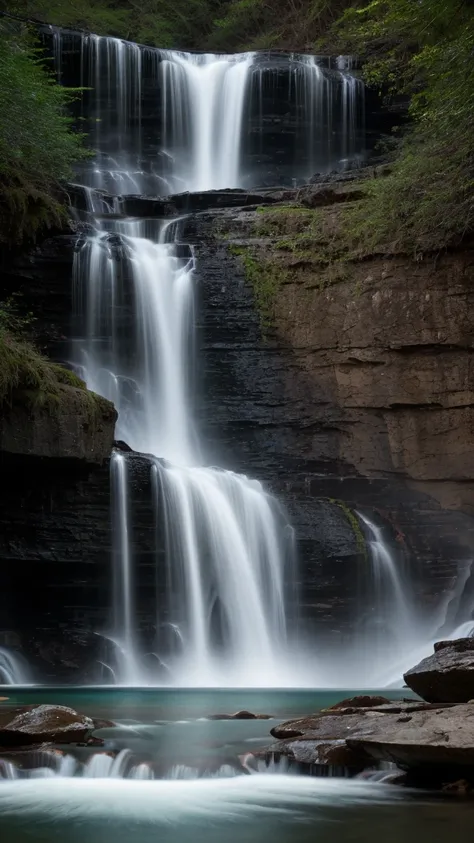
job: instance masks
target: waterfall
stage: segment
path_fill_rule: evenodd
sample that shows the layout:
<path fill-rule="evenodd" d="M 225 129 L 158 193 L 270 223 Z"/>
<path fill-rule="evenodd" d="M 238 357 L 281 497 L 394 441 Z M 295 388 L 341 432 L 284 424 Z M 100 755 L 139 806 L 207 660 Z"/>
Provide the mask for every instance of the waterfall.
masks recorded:
<path fill-rule="evenodd" d="M 216 685 L 226 676 L 235 684 L 263 685 L 277 683 L 286 655 L 285 586 L 284 578 L 285 558 L 291 555 L 292 535 L 275 500 L 265 493 L 260 483 L 230 472 L 217 469 L 160 466 L 154 476 L 162 488 L 167 527 L 167 557 L 173 561 L 168 573 L 169 578 L 167 615 L 180 630 L 181 646 L 173 661 L 167 663 L 173 674 L 192 684 Z"/>
<path fill-rule="evenodd" d="M 146 47 L 116 38 L 64 31 L 54 27 L 43 27 L 44 38 L 50 45 L 59 79 L 68 84 L 78 84 L 74 55 L 79 55 L 80 85 L 85 89 L 77 116 L 84 120 L 95 151 L 94 163 L 81 165 L 79 183 L 116 195 L 131 194 L 164 195 L 186 190 L 197 191 L 242 187 L 249 188 L 266 184 L 304 182 L 317 171 L 323 173 L 346 167 L 364 156 L 364 86 L 345 56 L 335 62 L 319 57 L 298 54 L 246 53 L 231 55 L 196 54 Z"/>
<path fill-rule="evenodd" d="M 396 558 L 390 546 L 384 537 L 383 530 L 364 514 L 356 512 L 366 531 L 368 555 L 361 579 L 361 601 L 359 623 L 356 629 L 355 637 L 360 656 L 360 669 L 375 682 L 383 684 L 401 678 L 400 664 L 419 642 L 426 640 L 427 632 L 413 602 L 409 583 L 405 579 L 403 571 L 403 561 L 400 557 Z"/>
<path fill-rule="evenodd" d="M 242 186 L 240 159 L 243 114 L 250 67 L 254 58 L 254 54 L 244 54 L 233 56 L 195 55 L 187 53 L 163 53 L 162 72 L 163 104 L 163 136 L 165 148 L 173 156 L 175 172 L 190 191 L 203 191 L 221 188 L 233 188 Z"/>
<path fill-rule="evenodd" d="M 112 523 L 114 571 L 114 636 L 113 641 L 117 647 L 120 675 L 125 684 L 136 684 L 139 680 L 137 673 L 137 655 L 134 625 L 135 619 L 133 598 L 134 590 L 134 582 L 130 536 L 130 518 L 128 492 L 127 462 L 123 455 L 113 451 L 111 463 Z"/>
<path fill-rule="evenodd" d="M 344 638 L 324 656 L 323 683 L 341 688 L 341 673 L 346 687 L 380 688 L 389 686 L 398 687 L 403 683 L 403 673 L 419 660 L 431 652 L 434 629 L 433 623 L 418 610 L 413 599 L 411 582 L 405 579 L 401 554 L 396 554 L 384 534 L 384 530 L 365 514 L 356 512 L 365 534 L 367 552 L 365 558 L 360 561 L 358 597 L 353 629 L 348 640 Z"/>
<path fill-rule="evenodd" d="M 19 685 L 29 684 L 31 681 L 22 657 L 15 653 L 10 649 L 0 647 L 0 685 L 4 684 L 8 685 L 12 684 Z"/>
<path fill-rule="evenodd" d="M 179 243 L 179 221 L 121 219 L 112 214 L 94 217 L 95 230 L 75 253 L 73 275 L 75 311 L 84 333 L 74 342 L 74 361 L 89 387 L 113 400 L 119 412 L 117 435 L 136 450 L 156 456 L 153 475 L 158 522 L 163 523 L 167 541 L 166 605 L 158 607 L 156 653 L 159 665 L 165 665 L 173 682 L 194 685 L 236 684 L 277 684 L 287 647 L 285 593 L 285 573 L 291 582 L 292 572 L 285 565 L 292 555 L 292 533 L 276 501 L 257 482 L 229 471 L 202 465 L 199 442 L 192 419 L 192 359 L 194 319 L 193 273 L 194 261 L 191 249 Z M 126 455 L 115 453 L 111 462 L 115 578 L 113 631 L 107 635 L 116 647 L 118 681 L 126 685 L 159 680 L 141 667 L 143 655 L 136 642 L 135 581 Z M 171 645 L 162 631 L 176 630 Z"/>
<path fill-rule="evenodd" d="M 280 59 L 268 63 L 254 61 L 249 71 L 251 76 L 250 91 L 250 117 L 256 121 L 260 138 L 260 154 L 264 154 L 264 143 L 266 135 L 273 130 L 272 121 L 268 112 L 269 102 L 275 102 L 283 90 L 283 80 L 286 80 L 285 100 L 294 115 L 292 123 L 282 129 L 286 136 L 285 141 L 292 153 L 289 168 L 294 179 L 303 182 L 315 174 L 352 166 L 362 160 L 364 145 L 364 84 L 353 72 L 350 64 L 338 62 L 336 71 L 324 66 L 323 60 L 315 56 L 290 54 L 283 64 Z"/>
<path fill-rule="evenodd" d="M 363 153 L 363 84 L 355 78 L 350 64 L 293 54 L 200 55 L 145 47 L 118 39 L 45 27 L 45 38 L 51 38 L 58 76 L 66 85 L 80 66 L 80 83 L 86 89 L 77 110 L 89 129 L 95 159 L 79 166 L 72 195 L 77 221 L 88 224 L 78 238 L 73 267 L 74 317 L 73 364 L 91 389 L 113 401 L 119 413 L 117 435 L 136 451 L 150 455 L 157 537 L 164 537 L 166 562 L 156 550 L 156 640 L 153 654 L 143 652 L 138 612 L 131 463 L 125 453 L 114 453 L 111 462 L 113 573 L 111 628 L 97 631 L 114 643 L 115 662 L 103 666 L 118 683 L 132 684 L 164 681 L 192 685 L 281 685 L 300 681 L 302 663 L 296 680 L 288 619 L 287 595 L 294 595 L 293 532 L 277 501 L 256 480 L 203 463 L 204 448 L 194 422 L 195 294 L 193 249 L 180 241 L 181 221 L 122 216 L 126 194 L 164 195 L 181 190 L 199 191 L 303 181 L 318 171 L 326 172 Z M 144 667 L 152 654 L 157 668 Z"/>

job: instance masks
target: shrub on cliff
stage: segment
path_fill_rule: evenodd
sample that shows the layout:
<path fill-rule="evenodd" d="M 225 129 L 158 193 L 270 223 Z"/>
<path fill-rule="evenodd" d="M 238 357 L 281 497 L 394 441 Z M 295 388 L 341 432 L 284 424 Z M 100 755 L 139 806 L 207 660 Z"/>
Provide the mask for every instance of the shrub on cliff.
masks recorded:
<path fill-rule="evenodd" d="M 57 84 L 29 33 L 25 29 L 2 24 L 0 30 L 0 241 L 10 244 L 33 238 L 40 229 L 64 222 L 65 217 L 63 204 L 66 197 L 61 182 L 71 176 L 72 163 L 86 154 L 81 135 L 73 131 L 66 107 L 75 94 Z"/>
<path fill-rule="evenodd" d="M 356 208 L 349 222 L 354 240 L 364 249 L 384 244 L 392 248 L 420 252 L 457 244 L 473 228 L 474 220 L 474 47 L 474 9 L 471 3 L 454 0 L 373 0 L 369 3 L 353 3 L 334 30 L 343 48 L 363 54 L 365 78 L 369 84 L 384 87 L 388 94 L 404 94 L 410 98 L 411 126 L 401 142 L 390 175 L 371 184 L 367 201 Z"/>

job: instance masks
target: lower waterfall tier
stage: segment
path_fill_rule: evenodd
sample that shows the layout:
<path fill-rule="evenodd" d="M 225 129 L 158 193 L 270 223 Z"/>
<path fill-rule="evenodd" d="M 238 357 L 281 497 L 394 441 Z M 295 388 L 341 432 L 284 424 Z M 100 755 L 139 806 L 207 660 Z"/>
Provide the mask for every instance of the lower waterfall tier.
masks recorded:
<path fill-rule="evenodd" d="M 241 262 L 230 250 L 228 239 L 216 240 L 215 227 L 228 212 L 215 210 L 189 217 L 181 238 L 195 244 L 199 317 L 196 342 L 202 361 L 196 419 L 205 440 L 213 443 L 213 460 L 237 472 L 257 477 L 284 505 L 297 538 L 299 606 L 302 636 L 319 642 L 318 649 L 349 654 L 354 636 L 354 618 L 360 617 L 359 589 L 367 570 L 366 555 L 349 510 L 373 513 L 387 525 L 384 535 L 394 551 L 405 559 L 420 619 L 441 607 L 445 613 L 445 630 L 468 618 L 473 592 L 470 574 L 472 521 L 463 510 L 445 509 L 424 487 L 416 487 L 402 474 L 395 475 L 380 462 L 377 476 L 364 477 L 354 464 L 336 459 L 333 444 L 337 429 L 327 422 L 338 405 L 317 404 L 309 372 L 301 368 L 293 353 L 274 338 L 263 342 L 250 288 L 245 283 Z M 0 554 L 5 581 L 0 598 L 1 625 L 0 646 L 24 654 L 36 679 L 48 682 L 110 682 L 113 648 L 102 635 L 111 631 L 112 536 L 111 532 L 109 466 L 86 466 L 71 460 L 2 454 Z M 70 360 L 68 314 L 72 309 L 71 278 L 75 238 L 66 236 L 49 239 L 30 257 L 18 260 L 4 272 L 4 286 L 22 290 L 26 308 L 36 310 L 38 340 L 57 359 Z M 130 499 L 134 523 L 133 550 L 136 568 L 137 641 L 143 654 L 155 652 L 157 606 L 164 605 L 165 593 L 157 600 L 157 565 L 165 572 L 165 536 L 157 534 L 150 458 L 131 453 L 127 457 L 131 478 Z M 121 330 L 132 337 L 131 311 L 125 306 L 121 312 Z M 353 685 L 362 685 L 366 664 L 353 662 Z M 288 594 L 290 617 L 299 608 Z M 150 655 L 148 668 L 156 673 L 157 658 Z M 445 491 L 453 495 L 453 479 L 448 478 Z M 464 496 L 469 484 L 459 487 Z"/>

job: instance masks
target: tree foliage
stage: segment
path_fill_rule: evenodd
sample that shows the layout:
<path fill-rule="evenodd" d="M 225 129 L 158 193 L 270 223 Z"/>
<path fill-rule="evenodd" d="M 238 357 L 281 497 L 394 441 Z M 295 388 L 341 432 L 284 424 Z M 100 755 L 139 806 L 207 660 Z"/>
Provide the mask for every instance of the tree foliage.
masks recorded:
<path fill-rule="evenodd" d="M 410 127 L 398 144 L 398 155 L 388 178 L 377 180 L 370 185 L 368 202 L 355 211 L 350 223 L 354 242 L 360 241 L 361 247 L 385 243 L 403 248 L 424 249 L 458 242 L 472 228 L 474 167 L 474 82 L 474 4 L 468 0 L 77 0 L 73 5 L 66 0 L 0 0 L 0 9 L 65 26 L 77 27 L 159 46 L 219 51 L 263 48 L 358 54 L 367 84 L 381 89 L 384 96 L 403 95 L 409 103 Z M 1 47 L 1 62 L 7 61 L 7 92 L 2 94 L 2 114 L 10 114 L 11 80 L 16 72 L 23 81 L 2 138 L 6 138 L 17 119 L 21 138 L 29 135 L 28 120 L 39 127 L 37 160 L 42 164 L 48 147 L 57 162 L 54 173 L 59 177 L 75 153 L 62 111 L 64 96 L 51 83 L 45 84 L 44 71 L 28 47 L 12 53 L 11 42 Z M 36 119 L 27 88 L 41 79 L 43 96 L 48 90 L 48 109 Z M 55 139 L 56 148 L 44 143 L 48 130 Z M 42 172 L 51 174 L 51 158 Z M 26 151 L 21 165 L 28 169 Z M 33 75 L 27 84 L 27 72 Z"/>
<path fill-rule="evenodd" d="M 223 5 L 222 0 L 77 0 L 73 3 L 68 0 L 0 0 L 0 10 L 60 26 L 87 30 L 102 35 L 109 35 L 164 48 L 202 48 L 213 28 L 213 20 Z"/>
<path fill-rule="evenodd" d="M 351 5 L 333 30 L 345 49 L 356 51 L 364 57 L 364 74 L 368 84 L 383 86 L 390 93 L 402 93 L 409 97 L 410 129 L 401 142 L 398 154 L 389 177 L 370 184 L 368 201 L 354 212 L 352 223 L 353 232 L 363 248 L 383 243 L 417 252 L 457 244 L 474 226 L 474 83 L 474 9 L 470 3 L 456 0 L 373 0 L 369 3 Z"/>
<path fill-rule="evenodd" d="M 0 121 L 0 241 L 17 242 L 32 236 L 41 228 L 63 222 L 63 204 L 65 196 L 62 182 L 70 176 L 73 162 L 85 154 L 80 133 L 72 131 L 70 119 L 67 115 L 67 106 L 74 94 L 58 85 L 29 33 L 17 28 L 11 29 L 4 25 L 0 30 L 0 113 L 3 117 Z"/>

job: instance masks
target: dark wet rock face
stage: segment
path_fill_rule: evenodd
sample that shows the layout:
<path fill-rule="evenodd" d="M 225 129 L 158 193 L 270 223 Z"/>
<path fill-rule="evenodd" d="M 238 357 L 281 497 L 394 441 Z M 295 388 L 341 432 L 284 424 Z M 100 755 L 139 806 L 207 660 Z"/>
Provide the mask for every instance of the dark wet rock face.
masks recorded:
<path fill-rule="evenodd" d="M 94 728 L 94 721 L 70 708 L 63 706 L 43 705 L 15 709 L 0 709 L 0 747 L 22 746 L 47 742 L 66 743 L 73 743 L 82 742 L 89 738 Z"/>
<path fill-rule="evenodd" d="M 430 702 L 466 703 L 474 699 L 474 638 L 463 638 L 452 641 L 442 641 L 434 644 L 434 654 L 426 658 L 406 673 L 404 677 L 406 684 L 424 699 Z"/>

